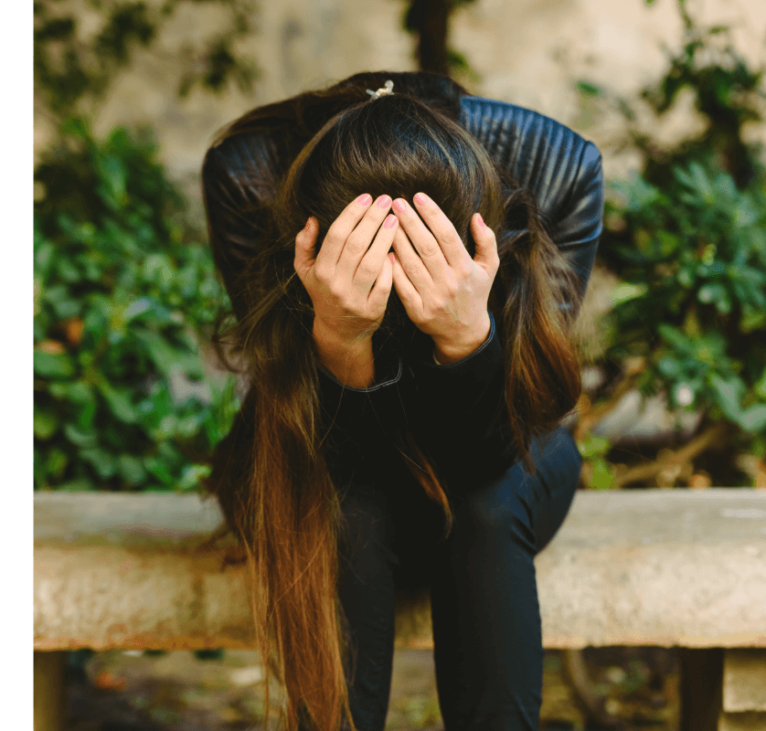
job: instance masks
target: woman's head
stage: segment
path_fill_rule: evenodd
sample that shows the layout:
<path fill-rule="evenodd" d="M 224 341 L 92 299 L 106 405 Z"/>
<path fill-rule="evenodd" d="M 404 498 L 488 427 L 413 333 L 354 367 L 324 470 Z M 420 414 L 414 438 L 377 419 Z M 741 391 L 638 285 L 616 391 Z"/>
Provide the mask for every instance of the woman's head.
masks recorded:
<path fill-rule="evenodd" d="M 331 118 L 296 158 L 284 179 L 274 210 L 281 245 L 288 256 L 293 254 L 295 236 L 311 215 L 319 221 L 318 251 L 329 228 L 348 203 L 362 193 L 406 198 L 410 203 L 418 190 L 426 193 L 436 202 L 456 228 L 470 255 L 474 256 L 475 244 L 470 233 L 470 217 L 478 211 L 490 227 L 497 231 L 503 220 L 503 192 L 498 174 L 484 148 L 465 130 L 445 114 L 429 107 L 418 99 L 394 88 L 394 94 L 377 99 L 368 97 Z M 393 288 L 383 327 L 392 325 L 392 318 L 399 320 L 405 313 Z"/>

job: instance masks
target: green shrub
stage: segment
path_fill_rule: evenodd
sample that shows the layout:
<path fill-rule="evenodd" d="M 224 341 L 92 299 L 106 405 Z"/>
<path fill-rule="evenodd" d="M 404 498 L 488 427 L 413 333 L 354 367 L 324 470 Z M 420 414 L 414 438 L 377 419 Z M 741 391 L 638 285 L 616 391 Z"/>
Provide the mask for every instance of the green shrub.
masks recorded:
<path fill-rule="evenodd" d="M 185 222 L 189 215 L 183 196 L 168 180 L 156 157 L 156 146 L 146 131 L 133 136 L 119 128 L 102 141 L 94 140 L 83 120 L 71 119 L 62 128 L 63 145 L 49 151 L 35 172 L 36 199 L 34 228 L 35 302 L 34 335 L 34 461 L 36 489 L 191 490 L 208 470 L 206 463 L 213 446 L 228 430 L 238 404 L 232 378 L 221 382 L 205 379 L 199 349 L 201 332 L 207 332 L 226 297 L 215 276 L 209 250 Z"/>
<path fill-rule="evenodd" d="M 660 190 L 639 177 L 612 187 L 623 200 L 610 204 L 609 215 L 621 215 L 630 235 L 629 245 L 612 244 L 612 256 L 622 262 L 618 272 L 625 283 L 615 291 L 615 341 L 608 356 L 622 360 L 628 355 L 646 355 L 649 367 L 644 371 L 639 385 L 645 393 L 665 389 L 674 407 L 704 409 L 710 421 L 728 420 L 741 428 L 744 445 L 762 457 L 766 446 L 766 196 L 766 180 L 762 174 L 741 191 L 729 174 L 709 163 L 692 163 L 687 168 L 671 167 L 672 179 Z"/>
<path fill-rule="evenodd" d="M 618 105 L 629 121 L 628 136 L 643 156 L 642 171 L 627 181 L 610 182 L 599 261 L 623 280 L 614 292 L 615 306 L 608 325 L 612 340 L 603 362 L 608 371 L 624 370 L 625 359 L 636 355 L 644 365 L 636 384 L 644 394 L 666 393 L 672 408 L 703 411 L 703 430 L 720 421 L 733 425 L 726 438 L 729 457 L 706 462 L 707 468 L 721 471 L 711 476 L 715 484 L 732 484 L 740 470 L 732 468 L 735 455 L 743 451 L 763 458 L 766 454 L 766 178 L 760 145 L 747 143 L 743 131 L 747 123 L 762 122 L 764 70 L 752 70 L 734 47 L 727 27 L 703 27 L 691 16 L 685 0 L 676 2 L 684 28 L 681 47 L 668 58 L 669 65 L 663 77 L 641 94 L 659 117 L 670 111 L 682 89 L 690 93 L 695 107 L 707 123 L 694 135 L 667 150 L 637 129 L 632 103 L 620 98 Z M 600 88 L 581 82 L 581 93 L 604 97 Z"/>

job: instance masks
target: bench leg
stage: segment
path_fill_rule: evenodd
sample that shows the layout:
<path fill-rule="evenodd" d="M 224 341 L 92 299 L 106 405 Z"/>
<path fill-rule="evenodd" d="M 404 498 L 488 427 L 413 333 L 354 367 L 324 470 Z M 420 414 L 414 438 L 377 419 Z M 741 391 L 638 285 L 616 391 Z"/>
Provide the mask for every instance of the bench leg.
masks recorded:
<path fill-rule="evenodd" d="M 763 731 L 766 727 L 766 648 L 731 648 L 724 651 L 723 708 L 718 731 Z"/>
<path fill-rule="evenodd" d="M 717 731 L 719 717 L 722 709 L 723 665 L 723 648 L 679 648 L 680 670 L 680 694 L 681 716 L 680 731 Z"/>
<path fill-rule="evenodd" d="M 66 664 L 66 651 L 34 651 L 34 687 L 33 691 L 34 723 L 34 731 L 64 731 L 66 724 L 65 676 Z"/>

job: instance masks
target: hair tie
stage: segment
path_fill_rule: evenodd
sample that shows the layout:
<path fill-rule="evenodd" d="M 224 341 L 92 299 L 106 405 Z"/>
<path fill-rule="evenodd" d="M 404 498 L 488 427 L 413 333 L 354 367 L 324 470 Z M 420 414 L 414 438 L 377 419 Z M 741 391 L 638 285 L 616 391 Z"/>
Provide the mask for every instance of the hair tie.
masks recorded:
<path fill-rule="evenodd" d="M 365 91 L 372 97 L 379 100 L 382 96 L 393 95 L 393 88 L 394 82 L 391 80 L 386 80 L 384 87 L 379 88 L 375 91 L 368 89 Z"/>

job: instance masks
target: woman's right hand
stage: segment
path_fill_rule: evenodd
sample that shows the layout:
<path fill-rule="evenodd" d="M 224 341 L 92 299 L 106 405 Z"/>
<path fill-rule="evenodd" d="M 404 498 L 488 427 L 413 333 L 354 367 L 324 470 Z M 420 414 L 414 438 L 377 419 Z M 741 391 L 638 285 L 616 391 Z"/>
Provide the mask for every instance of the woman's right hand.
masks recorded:
<path fill-rule="evenodd" d="M 370 195 L 364 194 L 348 205 L 329 228 L 318 255 L 316 249 L 319 222 L 311 216 L 305 227 L 296 237 L 294 268 L 312 300 L 315 315 L 314 333 L 339 344 L 353 345 L 369 339 L 381 324 L 392 286 L 392 258 L 388 255 L 398 224 L 398 218 L 389 212 L 392 200 L 388 195 L 380 196 L 373 204 Z"/>

